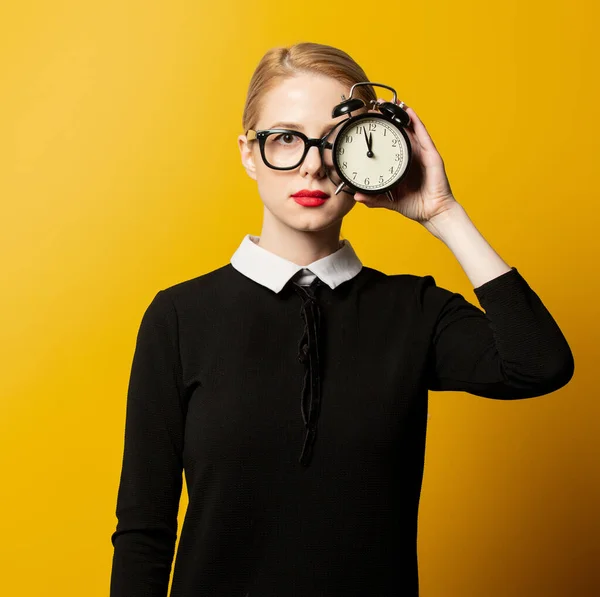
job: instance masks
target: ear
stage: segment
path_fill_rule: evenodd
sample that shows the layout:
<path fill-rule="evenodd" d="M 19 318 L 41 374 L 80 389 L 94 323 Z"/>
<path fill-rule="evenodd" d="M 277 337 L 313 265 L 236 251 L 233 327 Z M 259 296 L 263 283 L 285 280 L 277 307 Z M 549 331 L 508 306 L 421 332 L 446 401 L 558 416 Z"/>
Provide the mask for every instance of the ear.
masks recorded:
<path fill-rule="evenodd" d="M 248 141 L 246 135 L 238 135 L 238 145 L 240 150 L 241 158 L 242 163 L 248 175 L 254 180 L 256 180 L 256 169 L 252 147 Z"/>

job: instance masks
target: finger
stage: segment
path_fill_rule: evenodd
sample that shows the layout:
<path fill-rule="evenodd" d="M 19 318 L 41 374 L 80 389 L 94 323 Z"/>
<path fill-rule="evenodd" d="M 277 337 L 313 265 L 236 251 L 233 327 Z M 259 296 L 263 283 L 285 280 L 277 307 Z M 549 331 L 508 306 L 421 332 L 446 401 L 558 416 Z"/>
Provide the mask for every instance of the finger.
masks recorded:
<path fill-rule="evenodd" d="M 436 150 L 436 147 L 425 126 L 416 113 L 412 108 L 405 106 L 405 109 L 411 118 L 414 132 L 421 146 L 426 150 Z"/>
<path fill-rule="evenodd" d="M 383 207 L 387 207 L 389 204 L 389 200 L 386 194 L 369 195 L 362 193 L 357 192 L 354 196 L 355 200 L 369 208 Z"/>

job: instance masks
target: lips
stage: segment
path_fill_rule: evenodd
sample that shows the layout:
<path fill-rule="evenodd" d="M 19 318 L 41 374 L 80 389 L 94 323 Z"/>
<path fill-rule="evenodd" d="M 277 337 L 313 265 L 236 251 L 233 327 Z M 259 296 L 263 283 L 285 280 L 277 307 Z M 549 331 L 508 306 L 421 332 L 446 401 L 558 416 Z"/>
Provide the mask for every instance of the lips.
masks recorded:
<path fill-rule="evenodd" d="M 309 190 L 305 189 L 298 192 L 292 195 L 292 197 L 308 197 L 312 198 L 325 199 L 329 197 L 329 194 L 319 190 Z"/>

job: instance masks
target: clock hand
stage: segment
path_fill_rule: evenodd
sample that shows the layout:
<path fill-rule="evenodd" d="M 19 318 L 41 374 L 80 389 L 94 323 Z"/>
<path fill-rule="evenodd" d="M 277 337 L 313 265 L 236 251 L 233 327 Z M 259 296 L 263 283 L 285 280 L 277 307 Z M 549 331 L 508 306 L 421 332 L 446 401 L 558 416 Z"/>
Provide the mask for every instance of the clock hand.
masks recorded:
<path fill-rule="evenodd" d="M 366 129 L 367 128 L 363 127 L 363 131 L 365 140 L 367 145 L 368 150 L 370 150 L 368 136 L 367 138 Z"/>
<path fill-rule="evenodd" d="M 368 150 L 367 155 L 369 158 L 373 157 L 373 153 L 371 149 L 371 142 L 369 138 L 371 134 L 367 138 L 366 128 L 363 128 L 363 131 Z"/>

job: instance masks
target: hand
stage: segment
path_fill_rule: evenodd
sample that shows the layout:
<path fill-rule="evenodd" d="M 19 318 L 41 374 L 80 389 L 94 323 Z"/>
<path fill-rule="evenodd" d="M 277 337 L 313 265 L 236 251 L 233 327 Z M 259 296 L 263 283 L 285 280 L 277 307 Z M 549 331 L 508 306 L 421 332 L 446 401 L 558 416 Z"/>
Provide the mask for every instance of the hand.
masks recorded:
<path fill-rule="evenodd" d="M 406 113 L 410 116 L 411 122 L 405 129 L 410 139 L 412 150 L 412 158 L 411 163 L 403 181 L 391 190 L 394 201 L 390 201 L 386 194 L 368 195 L 357 192 L 354 196 L 355 200 L 371 208 L 382 207 L 396 211 L 409 218 L 422 224 L 430 220 L 435 216 L 457 205 L 445 172 L 444 163 L 424 125 L 412 108 L 405 106 Z"/>
<path fill-rule="evenodd" d="M 371 145 L 372 141 L 372 135 L 370 132 L 368 138 L 367 135 L 366 130 L 367 129 L 363 128 L 363 131 L 368 150 L 367 153 L 367 157 L 372 158 L 373 154 Z"/>

